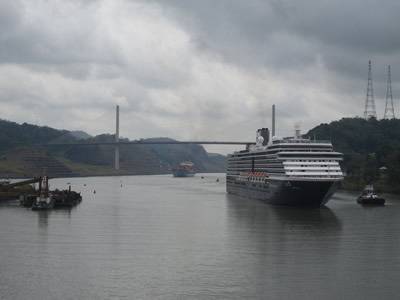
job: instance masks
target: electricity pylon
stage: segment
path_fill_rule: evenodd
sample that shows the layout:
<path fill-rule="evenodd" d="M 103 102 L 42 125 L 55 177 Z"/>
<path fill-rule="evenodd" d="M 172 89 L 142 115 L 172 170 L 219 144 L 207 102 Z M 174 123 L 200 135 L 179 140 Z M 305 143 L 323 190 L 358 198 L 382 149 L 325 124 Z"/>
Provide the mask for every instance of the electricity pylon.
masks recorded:
<path fill-rule="evenodd" d="M 384 115 L 384 119 L 394 119 L 395 117 L 393 102 L 392 93 L 391 83 L 391 79 L 390 64 L 388 67 L 388 79 L 387 92 L 385 110 Z"/>
<path fill-rule="evenodd" d="M 368 82 L 367 92 L 365 105 L 364 114 L 364 119 L 368 119 L 371 117 L 375 117 L 376 119 L 376 111 L 373 93 L 372 79 L 371 66 L 371 61 L 369 61 L 369 65 Z"/>

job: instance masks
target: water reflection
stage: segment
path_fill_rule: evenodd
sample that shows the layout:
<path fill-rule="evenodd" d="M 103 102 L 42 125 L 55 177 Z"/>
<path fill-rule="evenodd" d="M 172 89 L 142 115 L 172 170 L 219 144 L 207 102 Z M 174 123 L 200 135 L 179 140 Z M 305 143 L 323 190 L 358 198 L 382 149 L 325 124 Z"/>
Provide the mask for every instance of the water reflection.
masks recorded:
<path fill-rule="evenodd" d="M 268 295 L 272 298 L 286 299 L 290 298 L 295 299 L 293 291 L 299 292 L 299 299 L 310 291 L 323 295 L 329 286 L 320 278 L 329 278 L 332 267 L 340 258 L 340 249 L 342 241 L 342 224 L 333 211 L 326 207 L 320 209 L 298 208 L 269 205 L 260 201 L 246 199 L 228 194 L 226 198 L 228 216 L 227 217 L 228 227 L 227 234 L 230 248 L 236 253 L 240 253 L 243 258 L 239 268 L 252 277 L 265 279 L 255 283 L 252 287 L 256 295 Z"/>
<path fill-rule="evenodd" d="M 37 211 L 32 213 L 37 213 L 38 217 L 38 222 L 39 228 L 47 229 L 48 226 L 49 214 L 51 214 L 51 211 Z"/>
<path fill-rule="evenodd" d="M 342 227 L 341 223 L 333 211 L 329 207 L 324 207 L 319 209 L 292 207 L 268 205 L 260 201 L 247 199 L 227 194 L 227 204 L 229 216 L 232 225 L 237 224 L 245 225 L 252 228 L 256 224 L 259 226 L 272 226 L 280 229 L 286 229 L 295 228 L 305 230 L 316 233 L 321 232 L 340 232 Z"/>
<path fill-rule="evenodd" d="M 334 255 L 338 252 L 342 235 L 342 224 L 333 211 L 326 207 L 318 209 L 286 207 L 282 206 L 272 206 L 259 201 L 246 199 L 231 195 L 227 195 L 228 219 L 229 226 L 228 227 L 229 235 L 233 244 L 246 242 L 249 245 L 253 244 L 260 250 L 262 255 L 281 255 L 281 253 L 293 253 L 299 250 L 303 250 L 310 255 Z M 238 247 L 244 246 L 239 244 Z"/>

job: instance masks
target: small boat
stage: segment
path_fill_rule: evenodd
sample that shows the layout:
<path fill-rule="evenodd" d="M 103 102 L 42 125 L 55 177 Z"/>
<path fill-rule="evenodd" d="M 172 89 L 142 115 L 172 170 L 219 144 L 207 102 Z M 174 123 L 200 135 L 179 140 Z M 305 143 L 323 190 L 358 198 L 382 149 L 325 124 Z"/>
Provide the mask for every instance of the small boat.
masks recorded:
<path fill-rule="evenodd" d="M 39 184 L 39 188 L 38 193 L 36 199 L 32 206 L 32 210 L 48 210 L 53 208 L 54 206 L 54 200 L 52 196 L 49 191 L 49 184 L 48 182 L 49 180 L 47 176 L 44 176 L 40 178 Z"/>
<path fill-rule="evenodd" d="M 357 202 L 358 204 L 367 205 L 384 205 L 385 203 L 385 199 L 381 197 L 379 197 L 376 193 L 375 195 L 374 189 L 372 185 L 366 185 L 361 195 L 357 198 Z"/>

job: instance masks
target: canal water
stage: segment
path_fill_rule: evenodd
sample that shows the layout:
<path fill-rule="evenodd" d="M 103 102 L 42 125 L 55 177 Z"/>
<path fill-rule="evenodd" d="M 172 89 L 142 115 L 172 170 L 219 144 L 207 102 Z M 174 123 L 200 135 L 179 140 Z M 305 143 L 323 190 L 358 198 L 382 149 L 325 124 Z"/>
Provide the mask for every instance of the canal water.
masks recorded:
<path fill-rule="evenodd" d="M 198 174 L 192 178 L 174 178 L 169 175 L 50 179 L 51 189 L 67 189 L 69 185 L 83 196 L 82 203 L 70 210 L 55 210 L 47 212 L 37 212 L 19 206 L 18 201 L 0 203 L 0 299 L 397 299 L 400 292 L 398 277 L 400 273 L 400 198 L 386 196 L 387 204 L 383 207 L 362 207 L 356 203 L 356 193 L 338 192 L 323 209 L 305 209 L 271 206 L 255 200 L 248 200 L 226 194 L 224 174 Z"/>

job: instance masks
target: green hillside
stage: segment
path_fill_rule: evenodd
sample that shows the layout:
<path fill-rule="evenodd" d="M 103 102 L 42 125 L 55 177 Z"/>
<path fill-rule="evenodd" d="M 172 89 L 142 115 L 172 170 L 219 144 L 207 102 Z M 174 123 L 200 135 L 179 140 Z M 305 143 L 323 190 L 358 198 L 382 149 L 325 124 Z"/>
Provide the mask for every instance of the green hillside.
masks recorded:
<path fill-rule="evenodd" d="M 107 175 L 136 174 L 166 174 L 170 172 L 170 168 L 184 161 L 192 161 L 195 165 L 198 172 L 225 172 L 226 166 L 226 156 L 215 154 L 208 154 L 201 145 L 120 145 L 120 170 L 114 170 L 114 147 L 105 145 L 60 146 L 56 145 L 41 147 L 34 144 L 61 142 L 89 143 L 113 141 L 116 136 L 105 134 L 92 137 L 82 132 L 78 135 L 65 130 L 59 130 L 27 124 L 22 125 L 0 119 L 0 177 L 20 177 L 35 176 L 45 166 L 49 175 L 60 176 L 84 176 Z M 365 184 L 372 183 L 378 191 L 395 192 L 400 192 L 400 120 L 384 120 L 353 118 L 344 118 L 329 124 L 321 124 L 309 131 L 306 135 L 310 138 L 331 140 L 336 151 L 344 153 L 344 160 L 341 165 L 347 174 L 342 188 L 361 190 Z M 147 140 L 154 141 L 172 141 L 168 138 L 155 138 Z"/>
<path fill-rule="evenodd" d="M 335 121 L 329 124 L 322 124 L 309 131 L 306 136 L 311 138 L 332 140 L 335 150 L 344 153 L 344 159 L 342 166 L 347 175 L 343 185 L 344 188 L 360 190 L 365 184 L 372 183 L 378 190 L 390 192 L 400 192 L 400 120 L 395 119 L 389 120 L 377 120 L 373 118 L 367 120 L 359 118 L 344 118 L 338 121 Z"/>
<path fill-rule="evenodd" d="M 17 147 L 26 146 L 36 144 L 52 142 L 64 142 L 75 141 L 78 139 L 73 136 L 67 131 L 63 130 L 58 130 L 45 126 L 42 127 L 24 123 L 20 125 L 16 123 L 0 119 L 0 154 L 2 154 L 13 149 Z"/>
<path fill-rule="evenodd" d="M 116 136 L 105 134 L 93 137 L 81 132 L 77 134 L 72 132 L 27 124 L 20 125 L 16 123 L 3 120 L 0 120 L 0 177 L 25 177 L 34 176 L 45 167 L 49 176 L 83 176 L 106 175 L 137 174 L 165 174 L 170 172 L 170 168 L 184 161 L 193 161 L 198 172 L 225 172 L 226 164 L 226 157 L 221 155 L 209 155 L 201 145 L 120 145 L 120 170 L 114 170 L 114 147 L 106 145 L 63 146 L 59 145 L 45 146 L 36 146 L 40 144 L 62 142 L 88 143 L 103 142 L 113 142 Z M 173 141 L 167 138 L 157 138 L 150 141 Z"/>

